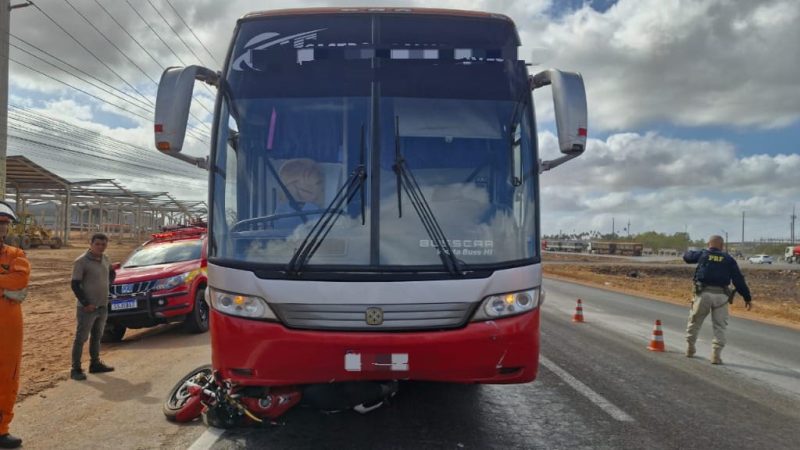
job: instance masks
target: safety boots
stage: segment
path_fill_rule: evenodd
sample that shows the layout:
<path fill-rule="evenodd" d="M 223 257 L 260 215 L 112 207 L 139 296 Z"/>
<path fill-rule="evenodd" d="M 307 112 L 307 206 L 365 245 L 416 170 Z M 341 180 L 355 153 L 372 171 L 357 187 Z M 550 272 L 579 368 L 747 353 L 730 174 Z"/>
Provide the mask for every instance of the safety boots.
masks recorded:
<path fill-rule="evenodd" d="M 721 359 L 721 353 L 722 349 L 717 347 L 716 347 L 712 349 L 711 362 L 711 364 L 719 365 L 723 364 L 723 363 Z"/>
<path fill-rule="evenodd" d="M 685 355 L 690 358 L 694 356 L 696 352 L 696 348 L 694 343 L 688 343 Z"/>
<path fill-rule="evenodd" d="M 20 447 L 22 443 L 22 439 L 18 438 L 7 433 L 0 435 L 0 448 L 5 449 L 12 449 Z"/>

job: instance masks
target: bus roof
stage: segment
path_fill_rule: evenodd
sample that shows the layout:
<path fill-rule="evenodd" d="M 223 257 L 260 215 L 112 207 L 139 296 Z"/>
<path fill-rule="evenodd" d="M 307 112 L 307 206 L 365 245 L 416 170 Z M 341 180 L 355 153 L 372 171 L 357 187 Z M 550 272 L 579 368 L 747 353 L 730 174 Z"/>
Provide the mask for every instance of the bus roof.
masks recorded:
<path fill-rule="evenodd" d="M 513 24 L 513 22 L 507 15 L 476 11 L 434 8 L 378 7 L 321 7 L 319 8 L 296 8 L 271 10 L 248 13 L 241 19 L 250 19 L 262 17 L 288 16 L 295 15 L 341 14 L 406 14 L 435 15 L 461 17 L 467 17 L 504 20 Z"/>

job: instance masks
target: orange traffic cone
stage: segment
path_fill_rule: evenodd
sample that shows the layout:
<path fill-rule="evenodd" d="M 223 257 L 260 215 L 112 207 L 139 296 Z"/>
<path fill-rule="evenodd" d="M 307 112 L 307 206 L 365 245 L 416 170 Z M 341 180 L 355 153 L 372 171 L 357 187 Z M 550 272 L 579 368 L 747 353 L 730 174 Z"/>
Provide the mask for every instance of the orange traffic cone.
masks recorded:
<path fill-rule="evenodd" d="M 661 352 L 665 352 L 665 346 L 663 337 L 663 333 L 660 320 L 656 320 L 652 334 L 652 337 L 649 345 L 647 348 L 651 351 Z"/>
<path fill-rule="evenodd" d="M 575 312 L 572 319 L 573 322 L 584 322 L 582 300 L 579 298 L 577 301 Z"/>

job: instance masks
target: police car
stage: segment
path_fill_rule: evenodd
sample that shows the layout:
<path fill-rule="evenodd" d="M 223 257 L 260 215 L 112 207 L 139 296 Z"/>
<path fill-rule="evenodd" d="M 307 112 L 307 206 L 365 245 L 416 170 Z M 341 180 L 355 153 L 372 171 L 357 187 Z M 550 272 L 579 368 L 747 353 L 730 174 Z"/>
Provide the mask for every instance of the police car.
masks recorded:
<path fill-rule="evenodd" d="M 764 254 L 760 254 L 762 255 L 755 255 L 748 258 L 748 262 L 755 264 L 772 264 L 773 260 L 771 256 Z"/>
<path fill-rule="evenodd" d="M 115 264 L 116 277 L 110 289 L 109 312 L 104 335 L 104 341 L 118 342 L 122 340 L 128 328 L 144 328 L 166 323 L 182 322 L 188 332 L 201 333 L 207 331 L 209 326 L 209 309 L 204 297 L 207 280 L 207 230 L 205 226 L 175 227 L 161 233 L 153 234 L 152 238 L 133 251 L 122 263 Z"/>

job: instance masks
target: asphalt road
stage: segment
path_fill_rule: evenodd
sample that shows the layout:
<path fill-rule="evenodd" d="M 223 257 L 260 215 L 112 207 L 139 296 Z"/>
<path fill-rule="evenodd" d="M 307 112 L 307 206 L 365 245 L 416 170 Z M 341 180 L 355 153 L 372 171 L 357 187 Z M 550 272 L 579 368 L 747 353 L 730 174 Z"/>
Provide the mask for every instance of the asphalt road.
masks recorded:
<path fill-rule="evenodd" d="M 87 384 L 67 381 L 19 404 L 13 430 L 26 439 L 25 448 L 277 448 L 444 448 L 448 449 L 521 448 L 797 448 L 800 437 L 800 332 L 736 318 L 731 319 L 728 347 L 723 354 L 724 366 L 712 366 L 708 360 L 711 334 L 709 322 L 704 326 L 696 359 L 683 357 L 682 336 L 687 310 L 682 307 L 546 279 L 547 296 L 542 321 L 542 364 L 539 377 L 534 383 L 510 386 L 403 383 L 392 404 L 364 415 L 351 411 L 327 415 L 311 409 L 296 408 L 282 417 L 279 425 L 226 431 L 208 430 L 200 424 L 176 425 L 167 422 L 160 412 L 162 398 L 182 373 L 209 360 L 207 335 L 191 336 L 169 328 L 118 346 L 106 359 L 119 367 L 110 375 L 91 376 Z M 655 318 L 663 321 L 667 353 L 646 351 Z M 585 324 L 570 322 L 577 297 L 584 299 Z"/>
<path fill-rule="evenodd" d="M 703 331 L 698 358 L 683 357 L 682 335 L 687 313 L 686 308 L 556 281 L 546 280 L 547 295 L 542 324 L 542 367 L 536 383 L 512 386 L 464 386 L 427 383 L 404 383 L 392 405 L 362 416 L 354 412 L 326 415 L 311 410 L 295 409 L 282 417 L 282 424 L 264 429 L 243 429 L 225 432 L 211 449 L 250 448 L 499 448 L 796 448 L 800 438 L 800 352 L 798 332 L 746 320 L 732 319 L 725 367 L 712 366 L 706 356 L 710 351 L 710 322 Z M 663 321 L 668 353 L 656 353 L 647 350 L 655 318 Z M 583 298 L 586 323 L 574 324 L 571 319 L 577 297 Z"/>

